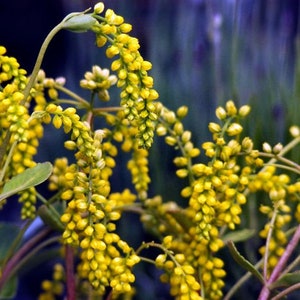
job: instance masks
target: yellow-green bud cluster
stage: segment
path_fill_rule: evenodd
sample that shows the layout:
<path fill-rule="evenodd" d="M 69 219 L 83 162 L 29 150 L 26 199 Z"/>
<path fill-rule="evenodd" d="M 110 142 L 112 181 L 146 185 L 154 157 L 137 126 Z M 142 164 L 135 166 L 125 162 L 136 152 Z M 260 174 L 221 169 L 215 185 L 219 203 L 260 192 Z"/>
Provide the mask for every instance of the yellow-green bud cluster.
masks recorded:
<path fill-rule="evenodd" d="M 64 157 L 65 158 L 58 158 L 54 161 L 52 174 L 51 175 L 49 179 L 49 190 L 54 191 L 65 187 L 65 173 L 68 166 L 68 159 Z"/>
<path fill-rule="evenodd" d="M 91 71 L 86 72 L 83 79 L 80 82 L 80 86 L 83 88 L 88 89 L 92 91 L 97 94 L 100 100 L 105 101 L 109 101 L 110 99 L 109 92 L 108 94 L 108 89 L 117 82 L 117 77 L 114 75 L 110 75 L 110 73 L 108 69 L 102 69 L 98 66 L 93 66 Z"/>
<path fill-rule="evenodd" d="M 153 141 L 153 136 L 154 126 L 153 122 L 157 120 L 157 112 L 153 100 L 158 99 L 158 94 L 153 87 L 153 78 L 147 74 L 152 66 L 150 62 L 144 60 L 140 54 L 139 50 L 140 46 L 137 39 L 132 37 L 128 34 L 131 30 L 131 25 L 124 22 L 124 18 L 118 15 L 111 9 L 107 9 L 103 17 L 97 14 L 105 7 L 101 3 L 101 9 L 94 8 L 95 15 L 94 16 L 99 22 L 93 26 L 92 30 L 96 33 L 97 46 L 101 47 L 105 45 L 107 41 L 111 42 L 106 51 L 107 58 L 113 58 L 119 55 L 119 58 L 115 59 L 111 66 L 112 71 L 117 72 L 118 80 L 117 86 L 122 89 L 121 96 L 121 106 L 123 106 L 126 117 L 131 121 L 136 120 L 137 122 L 139 146 L 143 148 L 149 148 Z"/>
<path fill-rule="evenodd" d="M 34 100 L 36 102 L 34 107 L 34 111 L 44 111 L 46 106 L 48 105 L 47 100 L 59 101 L 59 94 L 58 87 L 64 85 L 66 80 L 63 77 L 59 77 L 55 79 L 46 77 L 45 71 L 41 70 L 37 73 L 37 77 L 34 86 L 30 91 L 30 95 Z"/>
<path fill-rule="evenodd" d="M 18 90 L 20 91 L 24 90 L 25 87 L 27 82 L 26 71 L 23 69 L 19 69 L 20 66 L 16 59 L 17 58 L 7 56 L 5 55 L 6 51 L 6 47 L 0 46 L 0 83 L 1 87 L 5 86 L 7 82 L 17 87 Z"/>
<path fill-rule="evenodd" d="M 132 181 L 139 196 L 139 198 L 143 200 L 147 198 L 147 196 L 148 186 L 151 180 L 149 176 L 148 159 L 148 151 L 145 149 L 135 149 L 133 152 L 132 159 L 129 160 L 127 166 L 130 171 L 132 175 Z"/>
<path fill-rule="evenodd" d="M 55 79 L 46 77 L 45 71 L 41 70 L 38 73 L 34 87 L 35 88 L 31 91 L 31 95 L 35 98 L 40 92 L 43 96 L 47 95 L 51 101 L 52 100 L 57 101 L 59 98 L 59 93 L 57 88 L 64 85 L 66 81 L 67 80 L 63 77 L 59 77 Z"/>
<path fill-rule="evenodd" d="M 22 192 L 19 198 L 19 202 L 23 204 L 22 206 L 21 213 L 21 218 L 24 219 L 33 219 L 36 215 L 36 191 L 34 187 L 32 187 Z"/>
<path fill-rule="evenodd" d="M 156 236 L 162 237 L 174 234 L 175 231 L 179 235 L 183 235 L 188 228 L 190 221 L 181 210 L 181 208 L 174 202 L 169 202 L 163 203 L 162 199 L 159 195 L 153 198 L 149 198 L 144 201 L 145 210 L 141 217 L 141 220 L 148 231 L 153 233 Z"/>
<path fill-rule="evenodd" d="M 94 161 L 99 168 L 103 166 L 102 154 L 99 148 L 100 144 L 93 139 L 90 128 L 88 124 L 81 121 L 80 117 L 77 113 L 75 108 L 71 107 L 64 109 L 60 106 L 53 103 L 47 105 L 44 111 L 35 111 L 32 117 L 34 119 L 38 119 L 46 123 L 52 122 L 55 128 L 59 129 L 59 128 L 63 127 L 65 133 L 71 133 L 71 140 L 67 140 L 63 145 L 69 150 L 74 150 L 78 149 L 77 158 L 82 161 L 83 167 L 90 162 Z M 97 145 L 95 147 L 95 142 Z M 54 115 L 52 119 L 52 115 Z"/>
<path fill-rule="evenodd" d="M 171 296 L 178 300 L 200 300 L 204 299 L 200 296 L 200 286 L 199 282 L 195 278 L 195 269 L 191 265 L 187 263 L 184 254 L 175 254 L 171 259 L 167 259 L 167 254 L 160 254 L 155 261 L 157 267 L 163 269 L 165 273 L 160 276 L 161 282 L 169 283 L 171 287 L 170 292 Z"/>
<path fill-rule="evenodd" d="M 197 279 L 203 284 L 201 288 L 209 299 L 222 299 L 223 278 L 225 274 L 223 261 L 214 256 L 224 245 L 220 235 L 220 228 L 226 227 L 233 230 L 240 224 L 241 206 L 247 202 L 244 193 L 250 181 L 250 173 L 264 162 L 258 158 L 258 151 L 253 150 L 253 141 L 246 136 L 240 143 L 240 135 L 243 129 L 239 122 L 251 109 L 247 106 L 242 106 L 239 110 L 232 101 L 228 101 L 224 107 L 219 107 L 215 112 L 221 124 L 210 122 L 209 129 L 213 138 L 211 142 L 205 142 L 202 146 L 206 155 L 209 159 L 208 163 L 193 163 L 193 159 L 199 156 L 200 150 L 193 145 L 190 132 L 184 129 L 181 119 L 186 116 L 188 109 L 184 106 L 178 109 L 176 113 L 168 110 L 158 103 L 160 118 L 156 130 L 159 136 L 165 136 L 165 142 L 176 149 L 180 150 L 181 155 L 175 158 L 174 162 L 178 169 L 176 173 L 179 178 L 188 178 L 190 184 L 182 190 L 181 195 L 189 199 L 188 207 L 183 210 L 177 206 L 173 210 L 166 204 L 159 203 L 155 206 L 160 214 L 147 209 L 147 213 L 142 218 L 143 222 L 149 225 L 159 235 L 172 234 L 168 223 L 173 224 L 174 229 L 180 237 L 173 240 L 169 248 L 176 253 L 184 253 L 189 264 L 199 271 L 202 277 Z M 244 158 L 245 168 L 240 168 L 240 157 Z M 145 201 L 151 206 L 157 202 L 155 199 Z M 162 207 L 168 207 L 168 210 L 163 210 Z M 169 218 L 170 213 L 174 219 Z"/>
<path fill-rule="evenodd" d="M 65 186 L 65 191 L 61 194 L 61 198 L 67 202 L 67 208 L 61 217 L 61 220 L 66 226 L 62 236 L 65 243 L 75 245 L 81 249 L 80 254 L 81 261 L 78 266 L 79 277 L 87 280 L 102 296 L 105 292 L 106 287 L 111 286 L 114 295 L 131 292 L 132 288 L 131 285 L 135 279 L 131 269 L 139 260 L 127 243 L 120 239 L 119 235 L 115 233 L 116 227 L 115 222 L 120 218 L 121 214 L 119 210 L 123 205 L 134 202 L 136 197 L 126 190 L 122 193 L 114 193 L 109 196 L 110 190 L 110 183 L 105 179 L 106 175 L 102 176 L 103 169 L 97 167 L 97 165 L 91 165 L 83 168 L 74 164 L 66 168 L 65 175 L 65 180 L 61 180 Z M 96 132 L 95 135 L 99 143 L 101 143 L 102 132 Z"/>
<path fill-rule="evenodd" d="M 0 144 L 6 144 L 5 140 L 9 137 L 6 152 L 4 155 L 4 160 L 11 154 L 11 163 L 9 163 L 3 178 L 3 182 L 15 175 L 21 173 L 27 168 L 33 167 L 36 164 L 33 159 L 34 156 L 37 152 L 37 148 L 39 144 L 39 140 L 43 135 L 43 128 L 38 120 L 30 120 L 28 112 L 29 103 L 29 99 L 24 99 L 23 91 L 27 82 L 26 71 L 20 68 L 19 64 L 15 58 L 3 55 L 7 52 L 4 47 L 0 46 L 0 83 L 1 87 L 0 94 L 0 125 L 1 129 L 0 140 Z M 35 217 L 35 208 L 36 194 L 34 188 L 21 192 L 19 200 L 23 204 L 21 214 L 22 219 Z"/>
<path fill-rule="evenodd" d="M 109 125 L 113 128 L 110 130 L 106 129 L 106 137 L 108 141 L 113 140 L 117 142 L 121 143 L 121 147 L 122 151 L 127 152 L 131 152 L 132 158 L 128 161 L 127 165 L 132 177 L 132 181 L 140 199 L 146 199 L 147 197 L 148 186 L 150 182 L 149 170 L 148 163 L 148 158 L 149 152 L 145 149 L 140 149 L 139 144 L 136 138 L 138 132 L 138 128 L 127 119 L 125 115 L 123 109 L 116 114 L 117 115 L 109 114 L 106 115 L 106 120 Z M 110 147 L 113 147 L 111 142 L 109 142 Z"/>
<path fill-rule="evenodd" d="M 272 230 L 272 235 L 270 240 L 268 244 L 268 263 L 267 268 L 269 275 L 277 264 L 278 261 L 283 254 L 284 253 L 288 238 L 286 233 L 288 226 L 291 221 L 291 209 L 283 200 L 279 200 L 277 204 L 276 213 L 277 213 L 273 224 L 271 226 L 270 222 L 266 223 L 263 230 L 260 231 L 260 235 L 263 239 L 267 239 L 270 230 Z M 271 219 L 274 212 L 274 208 L 267 206 L 261 206 L 260 211 L 265 214 Z M 266 247 L 262 246 L 259 251 L 263 256 L 266 252 Z"/>

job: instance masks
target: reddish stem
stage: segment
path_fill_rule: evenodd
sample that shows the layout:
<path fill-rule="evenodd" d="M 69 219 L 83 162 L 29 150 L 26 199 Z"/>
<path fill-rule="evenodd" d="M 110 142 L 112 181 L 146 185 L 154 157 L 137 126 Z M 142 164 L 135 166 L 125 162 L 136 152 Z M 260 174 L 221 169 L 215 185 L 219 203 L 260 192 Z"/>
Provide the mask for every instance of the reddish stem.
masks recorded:
<path fill-rule="evenodd" d="M 258 300 L 267 300 L 270 294 L 269 286 L 274 282 L 276 281 L 282 271 L 288 260 L 295 248 L 298 244 L 300 237 L 300 226 L 299 224 L 292 238 L 287 246 L 285 251 L 284 253 L 279 260 L 277 265 L 275 267 L 270 277 L 267 281 L 262 290 L 259 296 Z"/>
<path fill-rule="evenodd" d="M 76 299 L 75 284 L 74 262 L 74 250 L 70 245 L 66 245 L 65 247 L 66 259 L 65 257 L 66 263 L 66 277 L 67 295 L 67 299 L 70 300 L 74 300 Z"/>

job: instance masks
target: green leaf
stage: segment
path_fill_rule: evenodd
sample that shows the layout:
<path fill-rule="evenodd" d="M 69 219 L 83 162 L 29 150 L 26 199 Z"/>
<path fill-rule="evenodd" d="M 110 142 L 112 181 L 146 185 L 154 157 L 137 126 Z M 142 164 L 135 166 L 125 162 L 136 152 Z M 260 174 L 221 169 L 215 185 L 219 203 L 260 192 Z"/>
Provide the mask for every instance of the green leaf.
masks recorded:
<path fill-rule="evenodd" d="M 264 279 L 263 277 L 258 271 L 252 263 L 247 260 L 244 256 L 241 255 L 237 249 L 232 241 L 228 241 L 227 244 L 229 248 L 231 254 L 234 260 L 240 265 L 250 272 L 259 279 L 261 283 L 264 283 Z"/>
<path fill-rule="evenodd" d="M 230 232 L 226 234 L 222 237 L 222 240 L 226 243 L 229 241 L 236 242 L 234 243 L 239 242 L 247 240 L 253 236 L 254 236 L 255 232 L 255 230 L 247 229 L 241 229 L 243 230 L 233 231 L 235 232 Z"/>
<path fill-rule="evenodd" d="M 275 282 L 270 285 L 270 289 L 272 289 L 280 287 L 288 287 L 292 285 L 296 284 L 300 282 L 300 271 L 296 271 L 298 272 L 288 273 L 287 273 L 279 277 L 279 279 L 275 281 Z"/>
<path fill-rule="evenodd" d="M 9 197 L 19 192 L 34 186 L 38 185 L 48 179 L 52 172 L 52 165 L 48 161 L 44 163 L 39 163 L 35 166 L 31 168 L 26 169 L 24 172 L 19 174 L 12 178 L 7 182 L 5 184 L 3 188 L 2 194 L 0 196 L 0 202 Z"/>
<path fill-rule="evenodd" d="M 15 240 L 18 236 L 20 230 L 19 226 L 18 226 L 14 224 L 4 223 L 0 223 L 0 234 L 1 238 L 0 249 L 0 265 L 4 266 L 3 265 L 5 261 L 6 261 L 12 246 L 14 244 Z M 17 277 L 12 277 L 6 282 L 4 286 L 0 291 L 0 299 L 3 300 L 9 299 L 13 299 L 15 295 L 17 287 Z"/>
<path fill-rule="evenodd" d="M 13 276 L 6 282 L 4 286 L 0 291 L 0 298 L 1 300 L 5 300 L 14 299 L 17 289 L 17 287 L 18 281 L 16 276 Z"/>
<path fill-rule="evenodd" d="M 19 226 L 18 226 L 14 224 L 4 223 L 0 223 L 0 234 L 1 238 L 0 247 L 0 262 L 2 265 L 3 260 L 7 258 L 8 251 L 9 251 L 14 242 L 18 235 L 20 230 Z"/>

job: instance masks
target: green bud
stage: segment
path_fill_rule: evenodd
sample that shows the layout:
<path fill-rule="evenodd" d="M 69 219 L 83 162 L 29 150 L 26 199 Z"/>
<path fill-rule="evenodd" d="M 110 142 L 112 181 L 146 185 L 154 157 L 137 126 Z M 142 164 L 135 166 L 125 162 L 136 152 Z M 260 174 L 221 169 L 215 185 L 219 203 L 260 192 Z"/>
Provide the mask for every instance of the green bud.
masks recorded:
<path fill-rule="evenodd" d="M 93 16 L 89 14 L 75 13 L 70 13 L 64 20 L 62 24 L 63 28 L 74 32 L 85 32 L 89 30 L 97 23 L 96 19 L 92 17 Z"/>
<path fill-rule="evenodd" d="M 44 222 L 47 225 L 51 228 L 60 232 L 63 232 L 65 228 L 60 219 L 60 216 L 58 212 L 57 213 L 57 209 L 61 210 L 60 204 L 56 205 L 56 208 L 50 209 L 51 208 L 44 204 L 40 206 L 38 210 L 38 214 L 40 217 Z"/>

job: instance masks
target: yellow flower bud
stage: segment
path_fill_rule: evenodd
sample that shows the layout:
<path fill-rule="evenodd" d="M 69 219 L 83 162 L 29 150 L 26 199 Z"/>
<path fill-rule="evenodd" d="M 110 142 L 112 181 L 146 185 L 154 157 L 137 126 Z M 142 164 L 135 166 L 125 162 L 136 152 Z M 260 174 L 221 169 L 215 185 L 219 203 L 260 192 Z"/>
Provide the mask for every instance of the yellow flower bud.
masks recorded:
<path fill-rule="evenodd" d="M 291 126 L 289 130 L 289 131 L 293 138 L 300 136 L 300 128 L 297 126 Z"/>
<path fill-rule="evenodd" d="M 190 131 L 184 131 L 181 137 L 183 143 L 186 143 L 190 141 L 192 134 Z"/>
<path fill-rule="evenodd" d="M 227 114 L 224 108 L 222 107 L 218 107 L 216 110 L 216 115 L 218 119 L 222 120 L 226 118 Z"/>
<path fill-rule="evenodd" d="M 4 55 L 6 52 L 6 48 L 4 46 L 0 46 L 0 55 Z"/>
<path fill-rule="evenodd" d="M 99 48 L 104 46 L 106 44 L 107 40 L 107 39 L 106 37 L 101 35 L 97 35 L 96 40 L 96 44 L 98 48 L 99 46 Z"/>
<path fill-rule="evenodd" d="M 231 116 L 233 116 L 237 114 L 237 109 L 233 101 L 231 100 L 227 102 L 225 106 L 226 106 L 226 110 L 228 115 Z"/>
<path fill-rule="evenodd" d="M 162 268 L 166 260 L 166 256 L 165 254 L 161 254 L 157 256 L 155 260 L 155 264 L 158 268 Z"/>
<path fill-rule="evenodd" d="M 183 132 L 183 124 L 179 122 L 176 122 L 174 125 L 174 130 L 176 134 L 177 135 L 181 135 Z"/>
<path fill-rule="evenodd" d="M 197 148 L 193 148 L 189 150 L 188 149 L 187 154 L 188 156 L 193 158 L 199 156 L 200 154 L 200 150 Z"/>
<path fill-rule="evenodd" d="M 247 116 L 250 112 L 251 109 L 249 105 L 244 105 L 240 107 L 239 112 L 238 111 L 239 116 L 243 117 Z"/>
<path fill-rule="evenodd" d="M 61 199 L 64 200 L 70 200 L 72 198 L 73 194 L 72 190 L 68 190 L 66 191 L 61 194 Z"/>
<path fill-rule="evenodd" d="M 58 108 L 58 106 L 52 103 L 50 103 L 46 108 L 46 112 L 50 113 L 54 113 L 57 112 Z"/>
<path fill-rule="evenodd" d="M 173 146 L 175 146 L 177 142 L 176 138 L 170 136 L 166 136 L 168 137 L 165 137 L 165 141 L 168 145 Z"/>
<path fill-rule="evenodd" d="M 273 152 L 274 154 L 278 154 L 282 151 L 283 147 L 284 146 L 280 143 L 277 143 L 273 148 Z"/>
<path fill-rule="evenodd" d="M 104 6 L 103 2 L 98 2 L 94 7 L 94 13 L 99 14 L 101 14 L 104 10 Z"/>
<path fill-rule="evenodd" d="M 93 232 L 94 232 L 94 228 L 91 226 L 87 226 L 85 230 L 84 229 L 84 233 L 88 236 L 92 236 Z"/>
<path fill-rule="evenodd" d="M 115 57 L 114 56 L 119 54 L 119 50 L 118 47 L 117 47 L 113 45 L 112 45 L 108 47 L 106 51 L 106 56 L 109 58 Z"/>
<path fill-rule="evenodd" d="M 187 115 L 188 111 L 188 107 L 186 106 L 182 106 L 178 108 L 176 112 L 176 114 L 180 119 L 185 117 Z"/>
<path fill-rule="evenodd" d="M 180 169 L 176 171 L 176 175 L 181 178 L 184 178 L 188 176 L 188 170 L 186 169 Z"/>
<path fill-rule="evenodd" d="M 244 150 L 248 153 L 252 151 L 253 147 L 253 143 L 252 141 L 249 137 L 245 137 L 242 142 L 242 146 L 243 150 Z"/>
<path fill-rule="evenodd" d="M 88 224 L 88 219 L 81 219 L 77 224 L 77 228 L 78 230 L 82 230 L 86 228 Z"/>
<path fill-rule="evenodd" d="M 55 128 L 59 129 L 62 125 L 62 117 L 58 115 L 55 115 L 53 118 L 52 122 Z"/>
<path fill-rule="evenodd" d="M 15 92 L 13 95 L 13 101 L 19 102 L 23 100 L 24 96 L 21 92 Z"/>
<path fill-rule="evenodd" d="M 56 89 L 52 88 L 51 87 L 48 91 L 48 94 L 51 99 L 57 99 L 58 97 L 58 93 Z"/>
<path fill-rule="evenodd" d="M 120 25 L 119 28 L 122 33 L 129 33 L 132 29 L 132 25 L 127 23 L 124 23 Z"/>
<path fill-rule="evenodd" d="M 263 151 L 267 153 L 271 153 L 272 151 L 272 147 L 270 146 L 271 145 L 266 142 L 264 142 L 263 145 Z"/>
<path fill-rule="evenodd" d="M 77 147 L 75 142 L 70 140 L 64 142 L 64 147 L 69 150 L 75 150 L 76 148 Z"/>
<path fill-rule="evenodd" d="M 240 134 L 242 132 L 243 128 L 240 124 L 236 123 L 232 123 L 228 128 L 226 131 L 229 136 L 234 136 Z"/>

